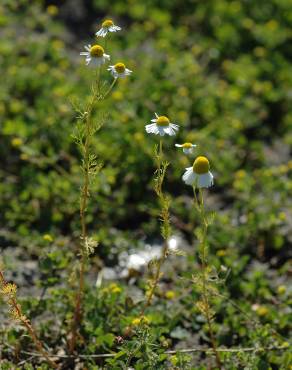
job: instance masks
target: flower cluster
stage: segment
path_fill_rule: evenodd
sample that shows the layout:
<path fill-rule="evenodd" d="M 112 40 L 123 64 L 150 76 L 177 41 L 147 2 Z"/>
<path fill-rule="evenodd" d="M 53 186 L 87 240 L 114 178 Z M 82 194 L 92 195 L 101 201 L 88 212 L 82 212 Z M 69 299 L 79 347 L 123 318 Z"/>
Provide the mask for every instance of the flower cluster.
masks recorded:
<path fill-rule="evenodd" d="M 209 160 L 204 156 L 198 156 L 195 160 L 192 166 L 187 168 L 182 178 L 184 182 L 188 185 L 194 186 L 198 188 L 207 188 L 213 185 L 213 176 L 210 171 L 210 167 Z M 164 115 L 159 116 L 156 112 L 155 117 L 151 121 L 152 123 L 145 126 L 146 132 L 149 133 L 162 136 L 167 135 L 172 136 L 176 135 L 176 134 L 179 129 L 179 125 L 172 123 L 168 117 Z M 187 142 L 183 144 L 175 144 L 176 147 L 181 148 L 185 154 L 192 154 L 194 148 L 198 145 Z"/>
<path fill-rule="evenodd" d="M 102 75 L 104 64 L 108 62 L 112 58 L 106 53 L 107 45 L 106 40 L 103 42 L 99 42 L 93 45 L 89 44 L 85 46 L 85 51 L 80 53 L 85 59 L 86 65 L 93 67 L 97 67 L 95 75 L 95 80 L 91 88 L 91 96 L 83 112 L 78 107 L 76 108 L 78 123 L 74 135 L 75 141 L 81 152 L 82 156 L 82 172 L 83 176 L 80 194 L 80 216 L 81 230 L 79 250 L 80 259 L 78 268 L 79 276 L 79 285 L 76 291 L 74 312 L 71 323 L 70 330 L 70 339 L 68 343 L 68 350 L 70 354 L 73 354 L 77 343 L 78 333 L 82 318 L 82 308 L 84 297 L 84 273 L 89 257 L 94 251 L 98 244 L 94 239 L 88 236 L 87 229 L 87 205 L 89 201 L 91 182 L 94 177 L 99 171 L 102 165 L 93 149 L 92 138 L 96 132 L 100 129 L 104 122 L 105 118 L 101 117 L 100 122 L 96 123 L 93 118 L 93 111 L 97 101 L 104 101 L 112 91 L 117 80 L 128 76 L 133 72 L 122 62 L 118 62 L 113 65 L 108 66 L 107 70 L 113 75 L 113 80 L 110 85 L 106 87 L 107 82 L 102 81 Z M 121 27 L 115 25 L 113 21 L 108 19 L 103 22 L 101 29 L 96 32 L 96 36 L 102 38 L 106 37 L 109 33 L 120 31 Z M 117 286 L 112 292 L 119 293 L 120 289 Z"/>
<path fill-rule="evenodd" d="M 110 55 L 106 54 L 103 46 L 97 44 L 93 45 L 89 44 L 84 46 L 86 51 L 80 53 L 80 55 L 85 56 L 86 65 L 89 65 L 93 67 L 98 67 L 104 64 L 110 60 Z M 123 78 L 131 74 L 133 72 L 127 68 L 125 64 L 121 62 L 117 62 L 116 64 L 109 66 L 108 70 L 116 80 L 118 78 Z M 120 31 L 122 27 L 115 25 L 113 21 L 107 18 L 102 24 L 102 26 L 99 31 L 97 31 L 95 35 L 98 37 L 106 37 L 108 33 Z"/>

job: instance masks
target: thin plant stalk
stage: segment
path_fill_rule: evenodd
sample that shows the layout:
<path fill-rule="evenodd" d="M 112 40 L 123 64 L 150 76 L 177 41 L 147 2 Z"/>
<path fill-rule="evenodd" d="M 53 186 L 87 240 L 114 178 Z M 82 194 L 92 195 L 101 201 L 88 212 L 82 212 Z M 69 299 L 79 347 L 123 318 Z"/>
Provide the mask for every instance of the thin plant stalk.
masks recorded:
<path fill-rule="evenodd" d="M 80 237 L 81 241 L 80 248 L 80 263 L 78 288 L 75 301 L 76 301 L 74 313 L 71 328 L 71 335 L 68 347 L 69 353 L 73 353 L 76 346 L 78 328 L 82 320 L 82 303 L 84 292 L 84 276 L 88 254 L 86 243 L 88 239 L 88 236 L 86 220 L 86 214 L 88 203 L 90 196 L 90 179 L 93 171 L 92 168 L 97 163 L 92 163 L 90 150 L 91 146 L 91 137 L 93 136 L 93 132 L 97 130 L 93 128 L 92 116 L 92 112 L 97 101 L 105 100 L 112 90 L 118 79 L 115 77 L 108 89 L 104 94 L 101 90 L 101 68 L 100 66 L 96 74 L 95 83 L 92 89 L 92 95 L 89 103 L 82 117 L 85 117 L 84 124 L 85 124 L 84 137 L 84 141 L 81 146 L 82 150 L 82 154 L 83 184 L 81 189 L 80 210 L 81 236 Z"/>
<path fill-rule="evenodd" d="M 8 305 L 10 306 L 10 310 L 12 317 L 16 320 L 20 321 L 27 331 L 35 346 L 40 354 L 45 358 L 47 362 L 51 367 L 55 369 L 59 369 L 59 366 L 52 360 L 47 352 L 44 348 L 43 344 L 37 335 L 29 319 L 23 314 L 21 306 L 17 301 L 16 296 L 16 286 L 13 284 L 7 283 L 2 272 L 0 270 L 0 285 L 2 292 L 2 294 L 8 296 Z M 9 286 L 13 287 L 13 292 L 7 292 L 4 288 Z"/>
<path fill-rule="evenodd" d="M 116 83 L 117 79 L 118 78 L 114 78 L 114 79 L 111 84 L 107 91 L 104 93 L 103 98 L 104 99 L 108 96 L 111 91 Z"/>
<path fill-rule="evenodd" d="M 164 180 L 167 168 L 169 163 L 163 160 L 163 149 L 162 140 L 160 140 L 159 146 L 160 147 L 156 148 L 155 154 L 157 165 L 156 175 L 154 189 L 159 199 L 161 206 L 160 219 L 162 223 L 161 228 L 161 233 L 164 240 L 162 252 L 162 255 L 159 259 L 156 264 L 156 270 L 152 281 L 150 290 L 147 295 L 147 299 L 141 312 L 140 316 L 143 316 L 146 309 L 150 306 L 158 284 L 161 276 L 161 269 L 168 255 L 168 242 L 170 235 L 171 230 L 170 227 L 170 220 L 169 209 L 170 203 L 169 199 L 163 192 L 162 187 Z"/>
<path fill-rule="evenodd" d="M 151 286 L 150 292 L 148 294 L 147 299 L 142 311 L 141 312 L 141 316 L 144 315 L 145 310 L 150 306 L 155 292 L 161 276 L 161 268 L 164 263 L 165 259 L 166 260 L 168 252 L 168 243 L 166 239 L 164 242 L 163 248 L 162 255 L 157 264 L 157 268 L 154 277 L 153 282 Z"/>
<path fill-rule="evenodd" d="M 207 220 L 204 205 L 203 191 L 200 187 L 199 190 L 200 200 L 198 199 L 195 186 L 193 188 L 195 206 L 199 213 L 201 221 L 203 231 L 200 240 L 200 256 L 202 268 L 201 275 L 202 286 L 202 290 L 203 312 L 206 318 L 212 347 L 215 355 L 217 367 L 221 370 L 222 366 L 219 355 L 217 350 L 217 346 L 215 336 L 213 331 L 212 322 L 212 314 L 210 306 L 209 297 L 208 286 L 208 277 L 207 279 L 208 271 L 208 257 L 207 238 L 208 226 L 209 224 Z"/>
<path fill-rule="evenodd" d="M 71 328 L 71 337 L 69 343 L 69 353 L 73 353 L 76 345 L 77 334 L 77 330 L 82 318 L 82 303 L 84 291 L 84 274 L 86 266 L 86 259 L 85 242 L 87 238 L 87 234 L 86 213 L 89 196 L 90 172 L 90 153 L 91 137 L 90 132 L 92 124 L 92 111 L 96 102 L 100 97 L 100 67 L 96 76 L 96 84 L 93 88 L 92 96 L 86 110 L 85 131 L 85 139 L 83 151 L 83 185 L 81 189 L 80 212 L 81 233 L 80 258 L 79 280 L 78 289 L 76 296 L 76 303 Z"/>

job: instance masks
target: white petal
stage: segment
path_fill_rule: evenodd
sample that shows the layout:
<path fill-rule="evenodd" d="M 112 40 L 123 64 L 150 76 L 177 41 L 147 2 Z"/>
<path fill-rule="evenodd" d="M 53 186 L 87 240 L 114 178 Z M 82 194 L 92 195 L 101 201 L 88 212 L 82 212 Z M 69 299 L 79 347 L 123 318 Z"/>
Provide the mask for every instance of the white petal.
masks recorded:
<path fill-rule="evenodd" d="M 192 167 L 188 167 L 190 168 L 186 168 L 186 171 L 182 177 L 183 181 L 188 185 L 193 185 L 195 184 L 197 179 L 197 175 L 194 172 Z"/>
<path fill-rule="evenodd" d="M 107 28 L 103 28 L 103 27 L 95 34 L 96 36 L 105 37 L 107 34 L 108 30 Z"/>
<path fill-rule="evenodd" d="M 178 130 L 179 129 L 179 125 L 172 123 L 168 124 L 174 129 Z"/>
<path fill-rule="evenodd" d="M 98 58 L 94 57 L 96 58 L 92 58 L 91 61 L 92 61 L 91 63 L 92 67 L 100 66 L 101 65 L 105 63 L 105 59 L 102 57 Z"/>
<path fill-rule="evenodd" d="M 119 75 L 114 68 L 111 70 L 111 73 L 114 78 L 118 78 L 119 76 Z"/>
<path fill-rule="evenodd" d="M 174 124 L 169 124 L 169 126 L 167 127 L 165 127 L 165 133 L 166 133 L 170 136 L 174 136 L 176 134 L 176 130 L 177 131 L 179 126 Z"/>
<path fill-rule="evenodd" d="M 125 69 L 125 71 L 121 73 L 118 73 L 115 68 L 112 69 L 112 73 L 116 78 L 121 77 L 119 78 L 124 78 L 131 74 L 133 72 L 128 69 Z"/>
<path fill-rule="evenodd" d="M 158 132 L 159 130 L 159 135 L 162 136 L 163 136 L 167 133 L 165 127 L 157 126 Z"/>
<path fill-rule="evenodd" d="M 159 118 L 158 114 L 155 112 L 156 119 L 157 118 Z"/>
<path fill-rule="evenodd" d="M 165 128 L 164 127 L 164 132 L 170 136 L 173 136 L 177 133 L 169 126 Z"/>
<path fill-rule="evenodd" d="M 209 171 L 208 173 L 204 174 L 198 175 L 198 182 L 197 186 L 200 188 L 207 188 L 213 185 L 214 181 L 213 180 L 213 176 L 211 172 Z"/>
<path fill-rule="evenodd" d="M 183 148 L 183 152 L 186 154 L 191 154 L 193 151 L 193 149 L 191 148 Z"/>
<path fill-rule="evenodd" d="M 83 56 L 88 56 L 91 54 L 88 52 L 80 52 L 80 55 Z"/>
<path fill-rule="evenodd" d="M 145 128 L 147 133 L 159 134 L 159 131 L 156 124 L 148 124 L 150 125 L 146 125 Z"/>
<path fill-rule="evenodd" d="M 107 29 L 111 32 L 115 32 L 121 30 L 121 27 L 114 25 L 110 27 Z"/>
<path fill-rule="evenodd" d="M 181 144 L 175 144 L 175 146 L 180 148 L 184 146 Z"/>

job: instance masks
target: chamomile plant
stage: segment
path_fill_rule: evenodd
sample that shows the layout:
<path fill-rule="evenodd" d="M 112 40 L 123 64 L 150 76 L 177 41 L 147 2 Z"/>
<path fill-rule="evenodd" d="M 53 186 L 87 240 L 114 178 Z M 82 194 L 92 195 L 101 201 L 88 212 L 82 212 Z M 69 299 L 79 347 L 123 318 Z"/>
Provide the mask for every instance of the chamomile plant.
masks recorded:
<path fill-rule="evenodd" d="M 188 185 L 194 186 L 198 188 L 208 188 L 212 186 L 213 184 L 213 175 L 210 171 L 210 167 L 209 160 L 204 156 L 200 156 L 195 159 L 195 160 L 192 167 L 188 167 L 185 172 L 182 178 L 184 182 Z"/>
<path fill-rule="evenodd" d="M 189 143 L 191 142 L 187 142 L 182 144 L 177 144 L 176 142 L 175 147 L 180 148 L 182 148 L 182 151 L 186 154 L 192 154 L 194 150 L 195 146 L 196 147 L 198 146 L 195 144 Z"/>
<path fill-rule="evenodd" d="M 210 341 L 212 346 L 216 361 L 217 368 L 222 369 L 221 360 L 217 348 L 216 340 L 213 327 L 213 322 L 215 313 L 212 309 L 210 302 L 210 297 L 214 291 L 216 291 L 215 283 L 220 282 L 218 275 L 214 267 L 209 266 L 208 249 L 207 238 L 208 228 L 211 224 L 214 217 L 214 213 L 208 214 L 204 205 L 203 188 L 209 188 L 214 185 L 213 175 L 210 170 L 210 163 L 207 157 L 203 156 L 198 156 L 194 161 L 192 166 L 187 168 L 182 178 L 185 183 L 193 188 L 194 204 L 199 216 L 199 227 L 196 235 L 199 241 L 198 252 L 201 264 L 201 271 L 193 273 L 193 282 L 199 290 L 201 298 L 196 304 L 197 307 L 204 317 L 205 317 L 208 328 Z"/>
<path fill-rule="evenodd" d="M 77 122 L 73 137 L 81 153 L 81 167 L 82 183 L 80 193 L 80 204 L 79 208 L 81 229 L 80 235 L 79 254 L 78 278 L 77 276 L 78 285 L 74 301 L 75 306 L 69 334 L 68 347 L 69 353 L 73 353 L 75 349 L 80 325 L 82 320 L 82 312 L 84 289 L 84 275 L 88 265 L 89 257 L 97 246 L 97 242 L 88 235 L 87 229 L 86 216 L 91 193 L 91 185 L 93 180 L 99 173 L 102 167 L 102 159 L 96 156 L 92 142 L 93 136 L 96 135 L 103 125 L 106 119 L 106 115 L 99 114 L 98 110 L 102 109 L 103 101 L 109 97 L 117 81 L 121 77 L 128 77 L 132 72 L 127 68 L 123 62 L 119 62 L 109 67 L 105 70 L 103 66 L 108 63 L 111 58 L 106 52 L 106 47 L 107 43 L 105 39 L 103 44 L 86 45 L 84 51 L 79 54 L 85 58 L 86 66 L 91 67 L 90 72 L 92 75 L 92 84 L 90 90 L 91 93 L 87 104 L 73 104 L 77 114 Z M 112 20 L 105 20 L 102 25 L 96 36 L 104 38 L 108 37 L 109 33 L 118 32 L 121 28 L 115 25 Z M 112 82 L 108 84 L 108 77 L 112 76 Z"/>
<path fill-rule="evenodd" d="M 93 45 L 89 44 L 90 45 L 85 45 L 84 47 L 86 51 L 84 52 L 80 52 L 80 56 L 85 56 L 86 64 L 87 65 L 89 65 L 94 68 L 99 66 L 105 63 L 110 60 L 110 55 L 106 54 L 103 47 L 97 44 Z"/>
<path fill-rule="evenodd" d="M 164 115 L 159 116 L 156 112 L 155 114 L 155 118 L 151 119 L 151 124 L 146 125 L 145 129 L 147 133 L 149 133 L 162 136 L 167 135 L 172 136 L 176 135 L 177 131 L 178 131 L 179 127 L 177 124 L 171 123 L 168 117 Z"/>
<path fill-rule="evenodd" d="M 116 32 L 121 30 L 121 27 L 114 24 L 113 20 L 109 19 L 107 19 L 103 21 L 100 29 L 96 32 L 96 36 L 99 37 L 106 37 L 109 32 Z"/>
<path fill-rule="evenodd" d="M 163 192 L 163 184 L 169 164 L 169 162 L 165 159 L 163 151 L 163 140 L 160 138 L 159 145 L 155 145 L 154 157 L 157 167 L 154 180 L 154 190 L 159 200 L 160 208 L 159 218 L 161 221 L 161 234 L 164 240 L 162 252 L 160 258 L 151 262 L 150 266 L 152 267 L 152 275 L 148 283 L 148 287 L 146 293 L 146 299 L 140 315 L 143 316 L 147 307 L 150 306 L 158 284 L 161 277 L 161 269 L 169 253 L 169 240 L 171 233 L 170 215 L 169 211 L 170 203 L 170 197 Z M 155 117 L 151 121 L 152 123 L 145 126 L 146 133 L 158 135 L 161 137 L 167 136 L 175 136 L 179 129 L 179 125 L 172 123 L 166 115 L 159 115 L 155 112 Z"/>
<path fill-rule="evenodd" d="M 125 64 L 121 62 L 119 62 L 114 65 L 109 66 L 108 71 L 110 71 L 114 78 L 124 78 L 130 75 L 132 72 L 130 69 L 126 68 Z"/>

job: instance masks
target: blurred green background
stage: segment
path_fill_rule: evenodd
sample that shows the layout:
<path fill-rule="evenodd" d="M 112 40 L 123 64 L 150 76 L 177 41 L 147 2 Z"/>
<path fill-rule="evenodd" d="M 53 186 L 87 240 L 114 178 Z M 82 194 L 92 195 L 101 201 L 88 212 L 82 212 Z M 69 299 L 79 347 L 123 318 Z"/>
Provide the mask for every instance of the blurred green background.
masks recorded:
<path fill-rule="evenodd" d="M 166 188 L 173 198 L 172 211 L 174 227 L 184 233 L 187 238 L 192 238 L 191 190 L 182 183 L 181 176 L 191 161 L 174 148 L 174 142 L 191 141 L 199 145 L 195 153 L 209 156 L 216 184 L 209 192 L 208 205 L 219 212 L 212 236 L 214 250 L 229 248 L 278 263 L 284 262 L 291 242 L 291 175 L 292 110 L 291 38 L 292 4 L 288 0 L 254 1 L 180 1 L 176 0 L 150 1 L 30 1 L 2 1 L 0 8 L 1 41 L 0 52 L 1 85 L 0 89 L 1 167 L 0 174 L 1 244 L 29 245 L 39 243 L 44 234 L 79 237 L 79 218 L 78 209 L 80 178 L 78 153 L 71 137 L 75 122 L 75 113 L 69 101 L 86 101 L 94 71 L 85 67 L 83 58 L 78 55 L 85 44 L 94 42 L 94 34 L 104 18 L 110 17 L 123 28 L 122 32 L 110 35 L 107 50 L 113 61 L 123 60 L 134 72 L 130 78 L 120 81 L 104 110 L 109 112 L 109 120 L 95 139 L 95 149 L 105 166 L 94 187 L 88 218 L 91 230 L 105 246 L 112 246 L 117 238 L 143 239 L 159 236 L 159 230 L 156 218 L 157 204 L 152 187 L 153 163 L 152 156 L 157 137 L 146 135 L 144 127 L 156 112 L 167 115 L 181 127 L 177 138 L 165 138 L 165 149 L 171 165 L 167 177 Z"/>
<path fill-rule="evenodd" d="M 194 231 L 198 225 L 192 202 L 192 189 L 182 182 L 181 175 L 198 154 L 209 157 L 216 184 L 206 192 L 207 209 L 217 211 L 217 216 L 208 236 L 212 264 L 219 268 L 221 264 L 231 271 L 223 291 L 253 317 L 256 313 L 262 324 L 269 325 L 284 336 L 288 336 L 290 299 L 287 292 L 292 238 L 292 164 L 291 155 L 292 133 L 292 2 L 288 0 L 249 0 L 241 1 L 219 0 L 111 0 L 64 1 L 2 0 L 0 4 L 0 157 L 0 246 L 6 265 L 8 280 L 12 279 L 21 287 L 20 294 L 25 297 L 34 295 L 33 288 L 57 287 L 46 300 L 25 299 L 24 308 L 29 313 L 54 312 L 52 322 L 48 327 L 54 332 L 52 348 L 63 348 L 62 335 L 53 325 L 58 316 L 61 327 L 70 315 L 70 290 L 62 290 L 74 263 L 80 232 L 79 216 L 80 156 L 71 136 L 77 120 L 71 102 L 87 102 L 94 73 L 79 54 L 85 44 L 96 42 L 94 35 L 104 18 L 112 18 L 123 30 L 109 36 L 106 50 L 112 62 L 123 61 L 133 72 L 129 78 L 119 81 L 101 113 L 108 112 L 108 119 L 94 139 L 94 148 L 104 166 L 91 191 L 91 199 L 87 217 L 90 235 L 99 240 L 99 246 L 91 264 L 93 281 L 102 263 L 107 266 L 115 265 L 121 252 L 148 243 L 160 242 L 157 199 L 153 190 L 153 150 L 159 139 L 144 132 L 155 112 L 171 117 L 171 121 L 181 126 L 176 138 L 163 138 L 165 154 L 170 163 L 164 187 L 172 198 L 171 209 L 173 233 L 181 235 L 193 248 L 186 259 L 177 259 L 169 269 L 158 304 L 151 313 L 151 321 L 157 330 L 155 338 L 162 343 L 161 332 L 172 339 L 170 346 L 179 342 L 186 347 L 207 342 L 202 329 L 204 324 L 194 304 L 198 296 L 195 286 L 190 295 L 178 278 L 181 274 L 189 278 L 197 265 Z M 122 288 L 110 286 L 109 290 L 91 290 L 87 298 L 86 337 L 98 339 L 85 350 L 91 353 L 113 349 L 115 335 L 119 335 L 137 314 L 135 306 L 128 306 L 128 288 Z M 246 316 L 225 301 L 217 303 L 216 332 L 220 332 L 219 345 L 251 345 L 276 342 L 268 330 L 255 331 L 246 325 Z M 268 369 L 268 364 L 274 363 L 273 369 L 287 369 L 289 359 L 264 352 L 253 369 Z M 187 157 L 173 145 L 187 141 L 198 144 L 193 157 Z M 48 328 L 43 324 L 43 335 L 48 336 Z M 11 334 L 9 341 L 14 342 L 18 336 Z M 175 303 L 166 301 L 178 297 Z M 105 79 L 110 80 L 110 75 L 105 73 Z"/>

